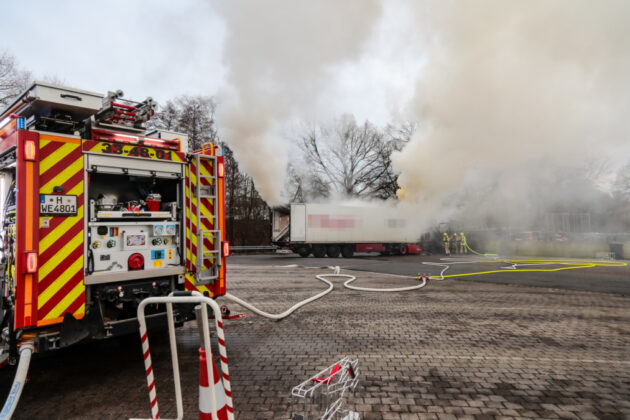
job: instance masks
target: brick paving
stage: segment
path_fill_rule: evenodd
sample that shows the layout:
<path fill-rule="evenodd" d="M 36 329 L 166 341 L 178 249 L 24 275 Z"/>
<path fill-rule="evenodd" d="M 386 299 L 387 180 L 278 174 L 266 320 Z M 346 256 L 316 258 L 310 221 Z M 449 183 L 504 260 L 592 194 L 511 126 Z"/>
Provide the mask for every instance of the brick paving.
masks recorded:
<path fill-rule="evenodd" d="M 469 280 L 431 281 L 427 287 L 418 291 L 381 294 L 344 290 L 341 280 L 333 280 L 337 287 L 329 295 L 301 309 L 283 321 L 274 322 L 248 312 L 247 319 L 229 322 L 226 327 L 229 361 L 237 419 L 288 419 L 290 415 L 290 388 L 344 356 L 360 358 L 361 382 L 349 405 L 365 419 L 500 419 L 523 418 L 577 419 L 630 419 L 630 298 L 619 295 L 473 282 Z M 139 345 L 135 338 L 77 347 L 34 361 L 16 418 L 123 418 L 150 415 Z M 331 271 L 319 269 L 231 266 L 229 270 L 230 292 L 270 312 L 279 312 L 327 287 L 314 278 L 315 274 Z M 187 419 L 197 418 L 197 339 L 194 322 L 177 331 Z M 162 418 L 175 418 L 168 341 L 164 333 L 150 337 Z M 373 287 L 413 284 L 413 280 L 362 272 L 354 285 Z M 0 376 L 6 396 L 8 373 Z M 598 268 L 591 268 L 593 281 L 597 281 Z"/>
<path fill-rule="evenodd" d="M 365 419 L 534 418 L 623 418 L 630 415 L 630 298 L 615 295 L 478 283 L 467 281 L 433 281 L 426 288 L 412 292 L 380 294 L 353 291 L 342 288 L 340 280 L 334 280 L 338 285 L 332 293 L 277 323 L 252 315 L 247 318 L 251 323 L 232 323 L 228 328 L 235 406 L 243 418 L 288 418 L 290 388 L 343 356 L 359 357 L 362 376 L 360 385 L 351 404 Z M 311 277 L 322 270 L 289 270 L 277 268 L 232 268 L 231 292 L 271 312 L 279 312 L 325 286 Z M 352 284 L 376 287 L 383 285 L 409 285 L 413 280 L 356 272 L 360 279 Z M 595 279 L 598 269 L 592 269 Z"/>

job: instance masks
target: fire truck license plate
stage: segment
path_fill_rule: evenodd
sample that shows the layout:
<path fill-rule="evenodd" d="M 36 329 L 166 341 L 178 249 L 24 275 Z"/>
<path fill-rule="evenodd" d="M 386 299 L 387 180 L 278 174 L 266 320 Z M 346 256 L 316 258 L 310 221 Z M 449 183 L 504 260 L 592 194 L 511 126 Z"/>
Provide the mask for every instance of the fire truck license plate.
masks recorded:
<path fill-rule="evenodd" d="M 77 195 L 66 195 L 40 194 L 40 216 L 77 216 Z"/>

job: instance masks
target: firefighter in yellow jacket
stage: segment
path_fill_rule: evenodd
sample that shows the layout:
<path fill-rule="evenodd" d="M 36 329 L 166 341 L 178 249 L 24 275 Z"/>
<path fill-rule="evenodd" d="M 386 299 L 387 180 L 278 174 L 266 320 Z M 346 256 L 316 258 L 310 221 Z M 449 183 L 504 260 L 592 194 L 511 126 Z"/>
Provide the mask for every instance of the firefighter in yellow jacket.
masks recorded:
<path fill-rule="evenodd" d="M 450 256 L 450 239 L 447 233 L 445 232 L 443 235 L 443 241 L 444 251 L 446 256 Z"/>
<path fill-rule="evenodd" d="M 451 249 L 453 254 L 459 254 L 460 252 L 460 239 L 457 233 L 458 232 L 454 232 L 451 239 Z"/>
<path fill-rule="evenodd" d="M 467 254 L 468 252 L 468 248 L 466 240 L 466 237 L 462 231 L 460 234 L 460 254 Z"/>

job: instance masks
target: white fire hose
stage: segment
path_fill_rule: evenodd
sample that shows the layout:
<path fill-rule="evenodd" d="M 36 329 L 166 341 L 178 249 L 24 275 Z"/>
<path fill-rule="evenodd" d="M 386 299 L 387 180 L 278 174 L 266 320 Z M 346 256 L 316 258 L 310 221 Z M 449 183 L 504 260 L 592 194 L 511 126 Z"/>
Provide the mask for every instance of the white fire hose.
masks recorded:
<path fill-rule="evenodd" d="M 34 348 L 34 343 L 30 341 L 22 343 L 19 352 L 20 356 L 15 377 L 10 391 L 0 415 L 0 420 L 7 420 L 11 419 L 19 401 L 23 389 Z"/>
<path fill-rule="evenodd" d="M 339 274 L 339 267 L 335 267 L 335 273 L 331 274 L 326 274 L 316 275 L 317 279 L 325 283 L 329 286 L 328 289 L 296 304 L 282 313 L 277 314 L 273 314 L 260 310 L 252 305 L 237 297 L 227 292 L 223 297 L 246 308 L 259 315 L 274 320 L 280 320 L 288 316 L 301 307 L 322 297 L 331 292 L 334 287 L 333 283 L 325 278 L 323 277 L 341 277 L 355 279 L 354 276 L 343 274 Z"/>
<path fill-rule="evenodd" d="M 314 276 L 319 280 L 329 285 L 328 289 L 300 302 L 283 312 L 278 314 L 273 314 L 260 310 L 249 303 L 227 292 L 223 297 L 261 316 L 274 320 L 280 320 L 288 316 L 301 307 L 318 299 L 330 293 L 334 288 L 333 283 L 324 277 L 347 278 L 348 280 L 344 282 L 344 287 L 354 290 L 372 292 L 397 292 L 414 290 L 419 289 L 425 286 L 427 282 L 427 277 L 423 276 L 419 285 L 395 288 L 371 288 L 352 286 L 349 284 L 356 280 L 356 276 L 345 274 L 340 274 L 340 266 L 330 267 L 334 270 L 334 274 L 321 274 Z M 414 278 L 407 276 L 401 276 L 399 277 Z"/>
<path fill-rule="evenodd" d="M 416 290 L 422 288 L 426 285 L 428 277 L 426 276 L 415 277 L 403 276 L 398 277 L 411 278 L 417 278 L 421 280 L 421 283 L 418 285 L 402 287 L 394 288 L 371 288 L 355 286 L 351 286 L 350 283 L 356 280 L 356 278 L 352 278 L 344 283 L 344 287 L 350 289 L 359 291 L 376 292 L 398 292 Z"/>

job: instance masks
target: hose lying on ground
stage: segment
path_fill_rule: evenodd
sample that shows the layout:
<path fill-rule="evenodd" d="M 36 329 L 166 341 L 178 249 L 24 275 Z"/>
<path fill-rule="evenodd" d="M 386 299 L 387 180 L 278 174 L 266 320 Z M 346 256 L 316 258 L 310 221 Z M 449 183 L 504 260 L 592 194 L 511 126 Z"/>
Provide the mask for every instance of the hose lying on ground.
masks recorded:
<path fill-rule="evenodd" d="M 346 288 L 359 291 L 374 292 L 396 292 L 416 290 L 422 288 L 426 285 L 428 277 L 424 276 L 420 277 L 416 277 L 400 276 L 401 277 L 418 279 L 422 282 L 418 285 L 402 287 L 394 288 L 371 288 L 355 286 L 352 286 L 349 284 L 356 280 L 356 277 L 348 280 L 343 284 Z"/>
<path fill-rule="evenodd" d="M 284 312 L 277 314 L 272 314 L 261 310 L 233 295 L 226 293 L 225 298 L 246 308 L 261 316 L 275 320 L 280 320 L 288 316 L 301 307 L 322 297 L 331 292 L 334 288 L 333 283 L 323 277 L 340 277 L 349 279 L 344 282 L 344 287 L 353 290 L 371 292 L 398 292 L 415 290 L 425 287 L 428 279 L 435 280 L 443 280 L 451 278 L 497 273 L 514 272 L 547 272 L 601 266 L 625 266 L 625 263 L 607 263 L 572 261 L 540 260 L 501 260 L 497 258 L 488 258 L 473 260 L 463 260 L 441 259 L 445 262 L 423 262 L 423 264 L 443 267 L 438 276 L 418 276 L 414 277 L 406 276 L 396 276 L 398 277 L 413 278 L 422 282 L 413 286 L 390 288 L 373 288 L 354 286 L 349 285 L 356 280 L 355 276 L 340 273 L 340 267 L 329 267 L 334 269 L 334 274 L 320 274 L 315 277 L 328 285 L 328 289 L 296 304 Z M 491 270 L 479 272 L 444 275 L 451 265 L 477 263 L 479 262 L 489 262 L 508 263 L 512 265 L 498 270 Z M 533 268 L 519 269 L 520 266 L 549 265 L 556 265 L 558 264 L 574 266 L 547 269 L 541 268 Z M 297 267 L 296 265 L 282 267 Z"/>
<path fill-rule="evenodd" d="M 446 277 L 444 275 L 445 272 L 450 269 L 451 266 L 455 264 L 467 264 L 479 262 L 480 260 L 468 260 L 458 261 L 445 258 L 440 259 L 447 262 L 424 262 L 421 264 L 428 265 L 444 267 L 440 272 L 439 276 L 431 276 L 430 279 L 433 280 L 445 280 Z M 483 261 L 492 261 L 492 259 L 488 260 L 481 260 Z"/>
<path fill-rule="evenodd" d="M 288 316 L 301 307 L 318 299 L 331 292 L 334 288 L 333 283 L 324 277 L 345 278 L 349 279 L 343 284 L 346 288 L 359 291 L 376 292 L 394 292 L 407 291 L 419 289 L 425 286 L 427 282 L 427 278 L 423 277 L 419 285 L 395 288 L 381 288 L 383 289 L 352 286 L 349 284 L 357 279 L 356 277 L 348 274 L 340 274 L 340 266 L 332 267 L 335 273 L 331 274 L 321 274 L 314 276 L 319 280 L 329 285 L 328 289 L 296 304 L 282 313 L 277 314 L 273 314 L 260 310 L 247 302 L 227 292 L 223 297 L 261 316 L 274 320 L 280 320 Z M 408 278 L 407 276 L 399 276 Z M 417 276 L 413 278 L 419 279 Z"/>
<path fill-rule="evenodd" d="M 349 278 L 354 281 L 354 276 L 343 274 L 339 274 L 340 268 L 335 266 L 335 272 L 332 274 L 326 274 L 316 275 L 317 279 L 325 283 L 329 286 L 328 289 L 296 304 L 282 313 L 276 314 L 272 314 L 259 309 L 239 298 L 227 292 L 223 297 L 246 308 L 259 315 L 274 320 L 280 320 L 288 316 L 301 307 L 322 297 L 331 292 L 334 288 L 333 283 L 325 278 L 323 277 L 338 277 Z"/>
<path fill-rule="evenodd" d="M 22 344 L 20 348 L 20 357 L 12 387 L 2 410 L 0 413 L 0 420 L 7 420 L 11 419 L 19 401 L 24 385 L 31 359 L 31 356 L 34 351 L 34 342 L 29 341 Z"/>

